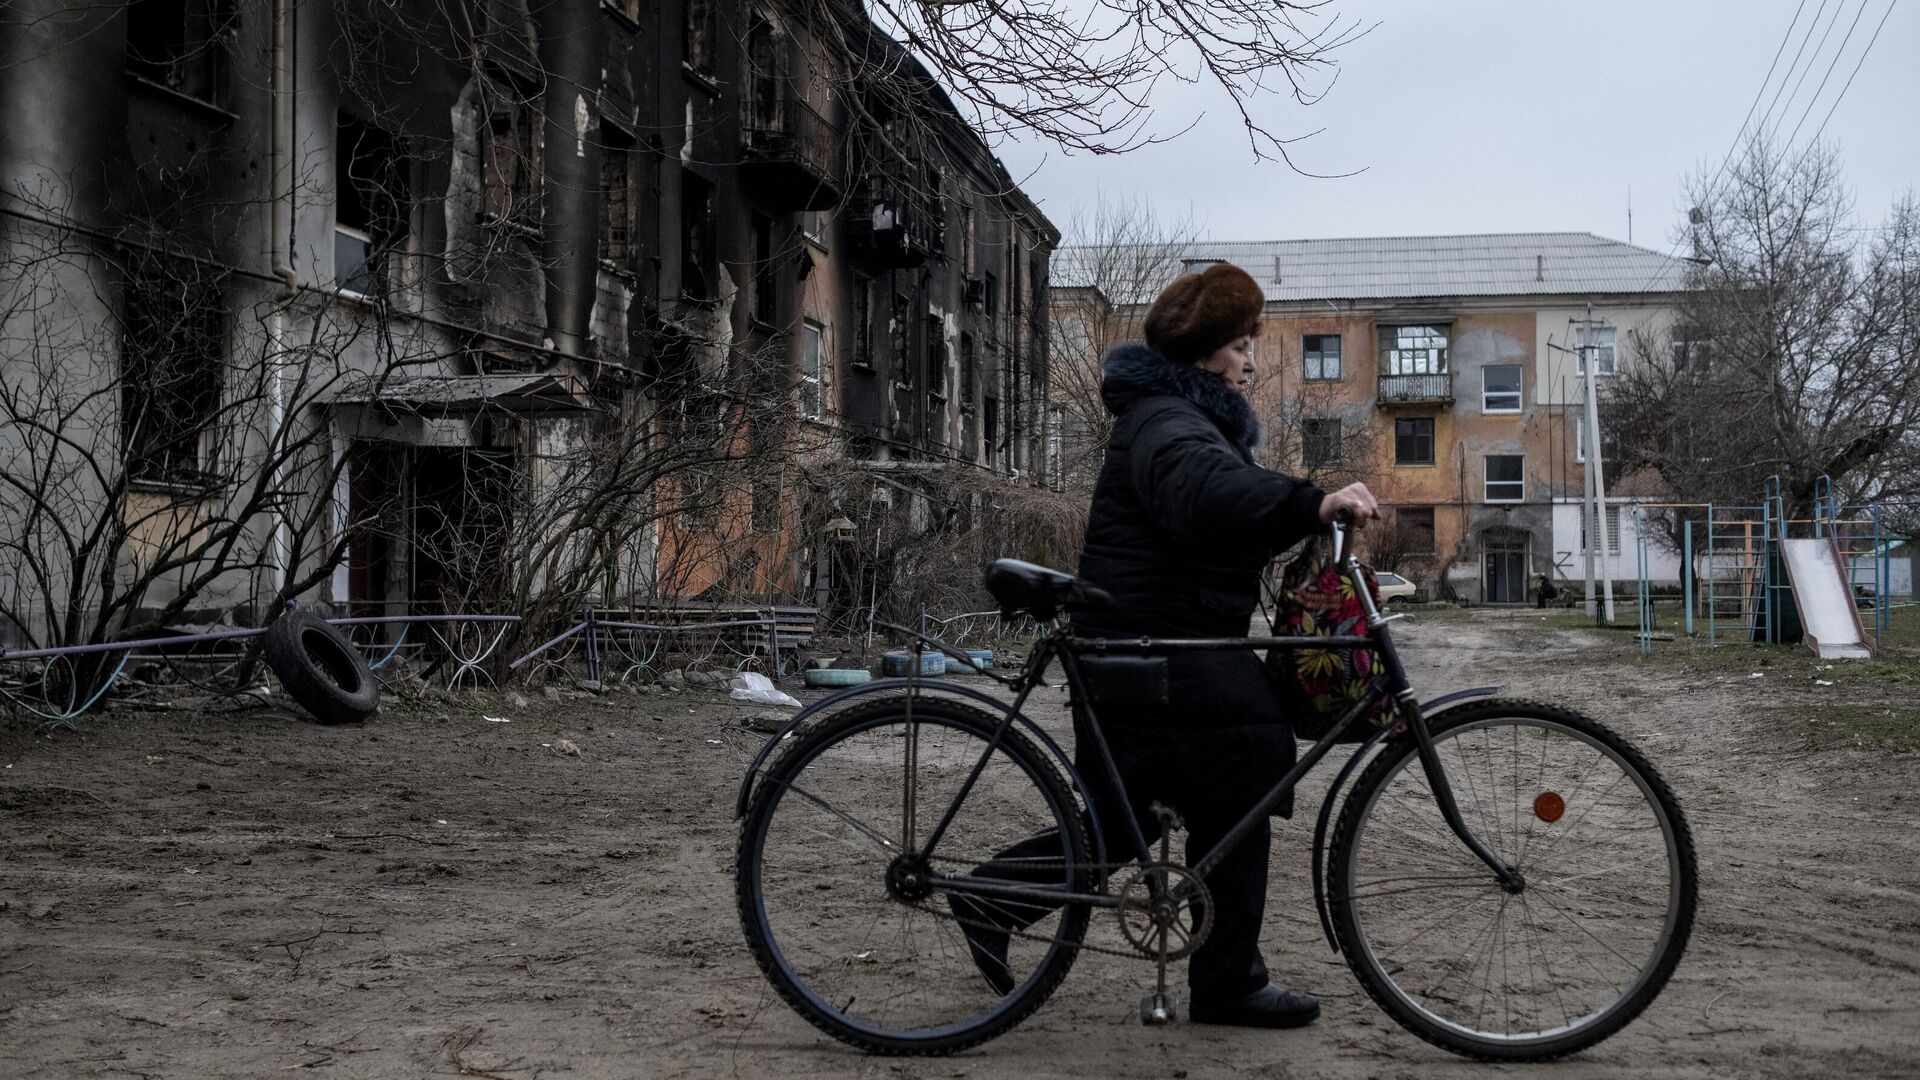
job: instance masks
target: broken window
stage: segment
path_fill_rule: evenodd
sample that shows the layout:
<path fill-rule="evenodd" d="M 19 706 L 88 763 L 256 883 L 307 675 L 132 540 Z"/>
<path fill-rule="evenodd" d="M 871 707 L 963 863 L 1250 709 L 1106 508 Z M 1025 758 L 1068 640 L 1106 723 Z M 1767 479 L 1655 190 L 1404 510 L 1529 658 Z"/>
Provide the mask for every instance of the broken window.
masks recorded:
<path fill-rule="evenodd" d="M 1314 467 L 1340 463 L 1341 457 L 1341 421 L 1336 418 L 1323 419 L 1307 419 L 1303 421 L 1303 464 L 1308 467 Z"/>
<path fill-rule="evenodd" d="M 1597 377 L 1616 374 L 1616 331 L 1614 327 L 1600 326 L 1580 326 L 1575 328 L 1574 339 L 1577 353 L 1576 374 L 1584 376 L 1586 372 L 1585 364 L 1589 353 L 1594 357 L 1594 372 Z"/>
<path fill-rule="evenodd" d="M 1484 464 L 1484 497 L 1486 502 L 1524 502 L 1524 455 L 1487 455 Z"/>
<path fill-rule="evenodd" d="M 899 384 L 906 385 L 911 383 L 911 367 L 909 351 L 910 331 L 909 300 L 905 294 L 894 292 L 892 300 L 892 311 L 889 328 L 894 378 Z"/>
<path fill-rule="evenodd" d="M 985 461 L 991 467 L 996 461 L 999 436 L 998 425 L 998 400 L 989 396 L 983 401 L 982 422 L 982 433 Z"/>
<path fill-rule="evenodd" d="M 976 243 L 976 211 L 972 205 L 962 205 L 960 209 L 961 220 L 960 233 L 962 273 L 970 278 L 977 274 Z"/>
<path fill-rule="evenodd" d="M 537 99 L 503 104 L 489 115 L 483 164 L 486 213 L 491 219 L 530 228 L 537 227 L 540 222 L 540 171 L 539 167 L 541 110 Z"/>
<path fill-rule="evenodd" d="M 1341 335 L 1303 335 L 1302 340 L 1303 364 L 1303 378 L 1308 381 L 1337 381 L 1342 378 Z"/>
<path fill-rule="evenodd" d="M 1520 365 L 1487 365 L 1482 369 L 1483 379 L 1482 413 L 1518 413 L 1522 407 L 1522 369 Z"/>
<path fill-rule="evenodd" d="M 943 321 L 939 315 L 929 314 L 925 320 L 925 385 L 929 397 L 943 403 L 947 395 L 946 375 L 947 361 L 947 348 L 944 332 Z"/>
<path fill-rule="evenodd" d="M 685 7 L 686 19 L 684 45 L 684 61 L 687 68 L 709 79 L 713 76 L 715 55 L 717 0 L 687 0 Z"/>
<path fill-rule="evenodd" d="M 396 136 L 358 119 L 343 115 L 337 121 L 335 155 L 335 280 L 338 288 L 364 296 L 384 296 L 388 290 L 391 253 L 405 249 L 412 201 L 408 163 Z"/>
<path fill-rule="evenodd" d="M 615 128 L 602 126 L 603 154 L 601 172 L 601 223 L 599 247 L 599 258 L 625 270 L 629 259 L 633 224 L 633 195 L 632 140 L 624 133 Z"/>
<path fill-rule="evenodd" d="M 1429 417 L 1395 419 L 1395 465 L 1430 465 L 1434 463 L 1434 419 Z"/>
<path fill-rule="evenodd" d="M 716 298 L 717 286 L 712 268 L 714 255 L 712 217 L 712 187 L 704 179 L 689 171 L 683 171 L 681 184 L 680 229 L 681 285 L 683 297 L 698 302 L 704 302 Z"/>
<path fill-rule="evenodd" d="M 1379 372 L 1384 375 L 1444 374 L 1448 371 L 1449 327 L 1441 324 L 1379 326 L 1377 331 L 1380 351 Z"/>
<path fill-rule="evenodd" d="M 226 97 L 228 64 L 227 49 L 234 32 L 234 14 L 230 0 L 130 0 L 127 6 L 127 65 L 133 74 L 202 101 L 220 104 Z"/>
<path fill-rule="evenodd" d="M 136 480 L 170 483 L 200 484 L 212 467 L 215 430 L 223 387 L 225 336 L 222 287 L 192 264 L 173 264 L 128 280 L 123 310 L 121 353 L 121 429 L 128 476 Z"/>
<path fill-rule="evenodd" d="M 853 282 L 852 295 L 851 327 L 854 336 L 852 363 L 870 369 L 873 365 L 872 300 L 873 281 L 869 278 L 856 275 Z"/>
<path fill-rule="evenodd" d="M 769 217 L 756 213 L 752 220 L 753 295 L 751 312 L 755 321 L 768 326 L 778 325 L 778 289 L 774 255 L 773 224 Z"/>
<path fill-rule="evenodd" d="M 976 397 L 977 367 L 977 350 L 975 340 L 971 333 L 962 333 L 960 337 L 960 394 L 963 408 L 971 408 Z"/>

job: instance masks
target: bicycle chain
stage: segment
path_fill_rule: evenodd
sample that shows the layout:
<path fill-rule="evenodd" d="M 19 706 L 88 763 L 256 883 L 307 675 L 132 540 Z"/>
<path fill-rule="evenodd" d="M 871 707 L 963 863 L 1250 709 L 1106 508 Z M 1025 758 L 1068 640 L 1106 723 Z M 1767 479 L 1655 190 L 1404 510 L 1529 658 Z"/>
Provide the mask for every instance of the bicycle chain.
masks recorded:
<path fill-rule="evenodd" d="M 945 912 L 936 911 L 933 907 L 915 905 L 915 909 L 934 917 L 948 920 L 957 924 L 1044 944 L 1059 944 L 1055 938 L 1025 931 L 1013 930 L 982 920 L 964 918 L 952 912 L 950 908 Z M 1082 952 L 1152 962 L 1156 958 L 1142 954 L 1137 948 L 1119 948 L 1089 944 L 1084 939 L 1067 946 Z M 1144 866 L 1137 862 L 1103 864 L 1087 867 L 1109 872 Z M 1050 862 L 1023 862 L 1023 866 L 1045 869 L 1051 867 Z M 1067 866 L 1066 860 L 1058 860 L 1058 866 L 1063 869 Z"/>

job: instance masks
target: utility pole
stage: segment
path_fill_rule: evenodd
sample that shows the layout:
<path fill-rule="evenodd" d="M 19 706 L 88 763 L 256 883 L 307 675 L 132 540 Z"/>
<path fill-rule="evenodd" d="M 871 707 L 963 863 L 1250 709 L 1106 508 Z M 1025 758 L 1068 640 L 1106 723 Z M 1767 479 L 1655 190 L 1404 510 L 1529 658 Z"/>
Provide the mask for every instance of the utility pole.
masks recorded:
<path fill-rule="evenodd" d="M 1584 373 L 1587 488 L 1591 509 L 1587 548 L 1587 587 L 1586 614 L 1598 617 L 1592 589 L 1593 567 L 1598 552 L 1604 617 L 1595 619 L 1598 625 L 1612 625 L 1615 615 L 1610 566 L 1605 555 L 1607 539 L 1606 530 L 1604 475 L 1601 432 L 1598 415 L 1596 377 L 1597 346 L 1586 331 L 1599 324 L 1592 317 L 1589 303 L 1585 319 L 1576 320 L 1582 331 L 1576 334 L 1576 347 Z"/>
<path fill-rule="evenodd" d="M 1589 304 L 1587 318 L 1570 320 L 1570 325 L 1579 326 L 1574 348 L 1570 350 L 1549 342 L 1549 348 L 1575 354 L 1582 370 L 1585 396 L 1582 427 L 1583 491 L 1581 511 L 1585 525 L 1584 578 L 1584 612 L 1599 625 L 1610 625 L 1614 619 L 1611 571 L 1602 549 L 1606 543 L 1603 458 L 1601 452 L 1595 376 L 1597 345 L 1584 340 L 1586 327 L 1598 324 L 1592 318 Z M 1598 598 L 1595 590 L 1596 560 L 1601 587 Z"/>

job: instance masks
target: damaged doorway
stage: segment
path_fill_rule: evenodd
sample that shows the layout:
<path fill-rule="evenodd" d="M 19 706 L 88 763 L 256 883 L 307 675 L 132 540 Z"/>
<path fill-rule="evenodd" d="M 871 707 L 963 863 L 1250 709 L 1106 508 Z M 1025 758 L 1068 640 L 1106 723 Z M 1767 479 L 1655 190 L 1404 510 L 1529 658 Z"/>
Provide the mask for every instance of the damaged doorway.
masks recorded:
<path fill-rule="evenodd" d="M 421 447 L 413 450 L 411 531 L 412 597 L 416 611 L 434 613 L 495 612 L 512 599 L 512 578 L 506 557 L 512 534 L 513 455 L 508 451 Z"/>

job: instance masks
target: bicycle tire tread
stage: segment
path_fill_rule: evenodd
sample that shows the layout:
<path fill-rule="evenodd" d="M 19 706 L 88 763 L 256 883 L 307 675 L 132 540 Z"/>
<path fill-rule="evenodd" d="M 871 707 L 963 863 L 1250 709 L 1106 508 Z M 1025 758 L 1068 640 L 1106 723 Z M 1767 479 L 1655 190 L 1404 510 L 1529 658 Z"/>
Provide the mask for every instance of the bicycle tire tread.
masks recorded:
<path fill-rule="evenodd" d="M 795 732 L 790 744 L 766 763 L 741 822 L 735 862 L 736 902 L 751 954 L 764 976 L 787 1005 L 816 1028 L 847 1044 L 874 1055 L 932 1057 L 950 1055 L 988 1042 L 1023 1022 L 1051 997 L 1072 967 L 1089 921 L 1090 908 L 1068 904 L 1062 911 L 1061 947 L 1047 961 L 1047 970 L 1015 991 L 1024 997 L 1013 1008 L 969 1030 L 935 1040 L 883 1039 L 846 1027 L 825 1016 L 782 976 L 757 920 L 751 869 L 743 857 L 762 818 L 769 810 L 779 786 L 767 783 L 792 762 L 810 758 L 804 751 L 818 743 L 828 743 L 847 731 L 878 717 L 901 712 L 906 699 L 891 696 L 853 704 L 846 709 L 819 716 Z M 1026 757 L 1025 764 L 1039 772 L 1067 812 L 1064 827 L 1071 830 L 1069 845 L 1085 863 L 1089 844 L 1073 788 L 1054 759 L 1015 727 L 1006 732 L 1007 753 Z M 946 699 L 919 699 L 914 710 L 990 731 L 1002 718 L 970 705 Z"/>
<path fill-rule="evenodd" d="M 1590 1048 L 1617 1033 L 1641 1014 L 1659 996 L 1683 956 L 1690 938 L 1698 901 L 1698 868 L 1690 828 L 1678 800 L 1665 780 L 1633 743 L 1601 722 L 1561 706 L 1522 698 L 1487 698 L 1452 706 L 1426 720 L 1433 735 L 1488 716 L 1534 716 L 1585 731 L 1611 746 L 1645 780 L 1669 820 L 1682 871 L 1680 910 L 1669 942 L 1654 963 L 1652 976 L 1636 990 L 1631 1000 L 1592 1025 L 1584 1026 L 1548 1043 L 1498 1049 L 1442 1031 L 1408 1011 L 1359 958 L 1361 945 L 1350 903 L 1342 902 L 1343 886 L 1350 874 L 1346 859 L 1373 791 L 1405 757 L 1418 751 L 1410 735 L 1396 736 L 1365 768 L 1350 788 L 1328 851 L 1329 908 L 1337 940 L 1351 970 L 1375 1004 L 1407 1030 L 1426 1041 L 1458 1055 L 1485 1062 L 1538 1062 L 1558 1059 Z"/>

